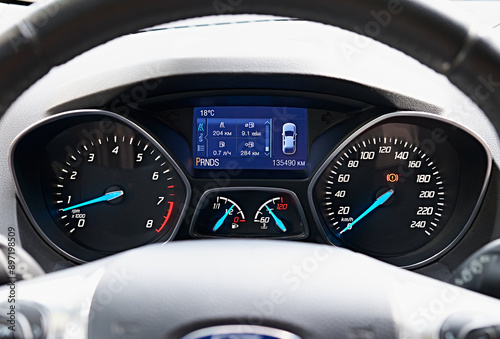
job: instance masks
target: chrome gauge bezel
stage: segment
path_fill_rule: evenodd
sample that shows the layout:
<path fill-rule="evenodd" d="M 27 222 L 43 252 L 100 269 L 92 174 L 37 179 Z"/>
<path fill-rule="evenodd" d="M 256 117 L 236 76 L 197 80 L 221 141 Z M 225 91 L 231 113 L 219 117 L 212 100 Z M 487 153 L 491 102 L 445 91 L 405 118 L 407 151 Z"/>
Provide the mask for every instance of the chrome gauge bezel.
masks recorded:
<path fill-rule="evenodd" d="M 16 138 L 11 146 L 9 153 L 9 158 L 11 174 L 14 180 L 17 195 L 20 203 L 29 220 L 40 237 L 56 251 L 72 261 L 78 263 L 83 263 L 104 257 L 105 255 L 85 248 L 75 243 L 74 248 L 67 245 L 62 246 L 58 244 L 59 240 L 55 240 L 50 237 L 44 229 L 47 225 L 42 226 L 39 221 L 40 207 L 34 208 L 30 202 L 34 199 L 38 199 L 45 204 L 43 196 L 39 194 L 34 197 L 32 196 L 33 192 L 25 192 L 22 186 L 18 171 L 16 171 L 16 163 L 15 156 L 20 143 L 28 136 L 41 130 L 51 124 L 60 123 L 65 120 L 70 127 L 72 119 L 77 123 L 81 123 L 81 119 L 90 119 L 95 117 L 110 118 L 132 129 L 142 136 L 155 147 L 168 161 L 177 173 L 180 182 L 184 185 L 185 191 L 185 197 L 181 204 L 182 204 L 178 219 L 168 234 L 156 241 L 167 242 L 174 238 L 183 220 L 187 210 L 191 195 L 191 189 L 189 181 L 183 171 L 161 144 L 139 125 L 125 117 L 108 111 L 93 109 L 85 109 L 83 110 L 74 110 L 58 114 L 45 119 L 27 128 Z M 45 138 L 50 141 L 62 131 L 57 130 Z M 40 173 L 33 173 L 33 175 L 40 176 Z M 54 225 L 50 224 L 50 227 L 57 227 Z M 37 168 L 42 165 L 37 164 Z M 48 219 L 43 219 L 49 222 Z"/>
<path fill-rule="evenodd" d="M 319 207 L 316 201 L 314 190 L 324 171 L 339 154 L 354 140 L 372 128 L 398 118 L 414 118 L 434 120 L 442 124 L 446 124 L 463 132 L 469 135 L 477 141 L 480 146 L 484 149 L 486 160 L 484 177 L 478 198 L 466 222 L 459 226 L 460 230 L 453 240 L 442 245 L 434 251 L 429 250 L 430 255 L 427 255 L 423 258 L 412 258 L 410 253 L 408 258 L 403 256 L 390 259 L 378 258 L 393 264 L 405 268 L 418 268 L 441 257 L 460 241 L 471 226 L 479 210 L 485 195 L 491 173 L 492 165 L 492 156 L 486 144 L 480 137 L 470 130 L 449 119 L 434 114 L 422 112 L 411 112 L 401 111 L 383 115 L 376 118 L 365 124 L 354 132 L 341 142 L 316 171 L 308 187 L 308 199 L 314 219 L 324 239 L 331 245 L 341 247 L 348 247 L 338 239 L 326 229 L 328 226 L 324 224 Z M 429 242 L 432 243 L 434 239 Z"/>

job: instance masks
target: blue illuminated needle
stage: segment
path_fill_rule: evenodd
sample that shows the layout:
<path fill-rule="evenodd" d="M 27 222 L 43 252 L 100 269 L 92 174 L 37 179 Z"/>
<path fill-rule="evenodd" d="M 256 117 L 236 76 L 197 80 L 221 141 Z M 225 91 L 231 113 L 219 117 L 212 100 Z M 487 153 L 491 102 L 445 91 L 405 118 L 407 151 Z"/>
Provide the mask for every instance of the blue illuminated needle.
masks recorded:
<path fill-rule="evenodd" d="M 115 191 L 107 193 L 102 196 L 82 203 L 78 204 L 62 209 L 63 212 L 77 208 L 97 203 L 114 200 L 115 199 L 123 195 L 125 193 L 121 190 L 119 191 Z"/>
<path fill-rule="evenodd" d="M 393 195 L 394 191 L 394 190 L 391 189 L 385 193 L 378 198 L 376 200 L 373 204 L 358 217 L 351 223 L 349 223 L 347 227 L 343 229 L 340 233 L 341 234 L 349 230 L 351 230 L 354 225 L 378 207 L 383 204 Z"/>
<path fill-rule="evenodd" d="M 234 206 L 233 204 L 219 220 L 218 220 L 213 229 L 213 231 L 217 231 L 223 224 L 225 220 L 232 210 L 233 210 Z"/>
<path fill-rule="evenodd" d="M 286 232 L 287 230 L 284 224 L 273 212 L 266 204 L 266 207 L 269 212 L 275 221 L 277 225 L 281 230 L 281 231 Z"/>

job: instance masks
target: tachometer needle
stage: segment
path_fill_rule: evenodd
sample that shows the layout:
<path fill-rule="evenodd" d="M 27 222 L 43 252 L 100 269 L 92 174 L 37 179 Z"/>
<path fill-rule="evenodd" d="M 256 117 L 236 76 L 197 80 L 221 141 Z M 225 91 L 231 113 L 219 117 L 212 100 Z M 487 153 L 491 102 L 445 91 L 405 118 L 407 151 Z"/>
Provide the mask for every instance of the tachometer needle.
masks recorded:
<path fill-rule="evenodd" d="M 63 212 L 77 208 L 97 203 L 101 202 L 110 201 L 115 199 L 123 195 L 125 193 L 121 190 L 119 191 L 115 191 L 107 193 L 100 197 L 78 204 L 62 209 Z"/>
<path fill-rule="evenodd" d="M 284 224 L 273 212 L 266 204 L 266 207 L 269 212 L 275 221 L 277 225 L 281 230 L 281 231 L 286 232 L 287 230 Z"/>
<path fill-rule="evenodd" d="M 218 220 L 213 229 L 213 231 L 217 231 L 223 224 L 225 220 L 230 213 L 234 207 L 234 205 L 233 204 L 219 220 Z"/>
<path fill-rule="evenodd" d="M 394 191 L 394 190 L 391 189 L 385 193 L 378 198 L 376 200 L 373 204 L 358 217 L 351 223 L 347 224 L 349 225 L 341 231 L 340 234 L 342 234 L 347 231 L 352 229 L 353 226 L 371 212 L 378 207 L 383 204 L 393 195 Z"/>

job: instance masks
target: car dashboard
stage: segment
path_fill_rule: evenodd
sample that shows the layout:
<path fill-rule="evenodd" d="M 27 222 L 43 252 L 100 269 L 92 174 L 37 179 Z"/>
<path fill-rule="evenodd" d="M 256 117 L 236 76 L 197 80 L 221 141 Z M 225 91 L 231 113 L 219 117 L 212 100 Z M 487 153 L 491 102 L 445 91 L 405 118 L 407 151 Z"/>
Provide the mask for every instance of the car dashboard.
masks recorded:
<path fill-rule="evenodd" d="M 1 178 L 3 227 L 17 226 L 19 240 L 48 272 L 96 260 L 123 251 L 149 244 L 213 238 L 252 238 L 319 243 L 348 249 L 446 281 L 462 261 L 480 247 L 500 235 L 497 219 L 499 145 L 493 128 L 481 111 L 444 78 L 399 52 L 377 42 L 340 29 L 287 18 L 247 15 L 200 18 L 156 27 L 111 41 L 53 70 L 17 100 L 0 123 L 3 152 Z"/>

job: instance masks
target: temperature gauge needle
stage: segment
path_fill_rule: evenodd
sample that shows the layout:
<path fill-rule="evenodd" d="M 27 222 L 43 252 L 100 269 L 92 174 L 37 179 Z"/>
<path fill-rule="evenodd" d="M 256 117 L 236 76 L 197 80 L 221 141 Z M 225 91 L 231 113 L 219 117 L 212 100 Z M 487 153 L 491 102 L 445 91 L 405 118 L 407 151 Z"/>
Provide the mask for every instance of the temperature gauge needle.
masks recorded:
<path fill-rule="evenodd" d="M 284 224 L 273 212 L 266 204 L 266 207 L 269 212 L 275 221 L 277 225 L 281 230 L 281 231 L 286 232 L 287 230 Z"/>
<path fill-rule="evenodd" d="M 121 189 L 120 191 L 116 191 L 107 193 L 100 197 L 78 204 L 62 209 L 63 212 L 77 208 L 97 203 L 101 202 L 110 201 L 115 199 L 123 195 L 124 193 Z"/>
<path fill-rule="evenodd" d="M 223 224 L 225 220 L 232 210 L 233 210 L 234 206 L 233 204 L 219 220 L 218 220 L 213 229 L 213 231 L 217 231 Z"/>
<path fill-rule="evenodd" d="M 352 229 L 353 226 L 367 215 L 377 208 L 378 207 L 383 204 L 393 195 L 394 191 L 394 190 L 391 189 L 385 193 L 378 198 L 377 198 L 375 202 L 357 218 L 344 229 L 339 233 L 342 234 L 347 231 Z"/>

